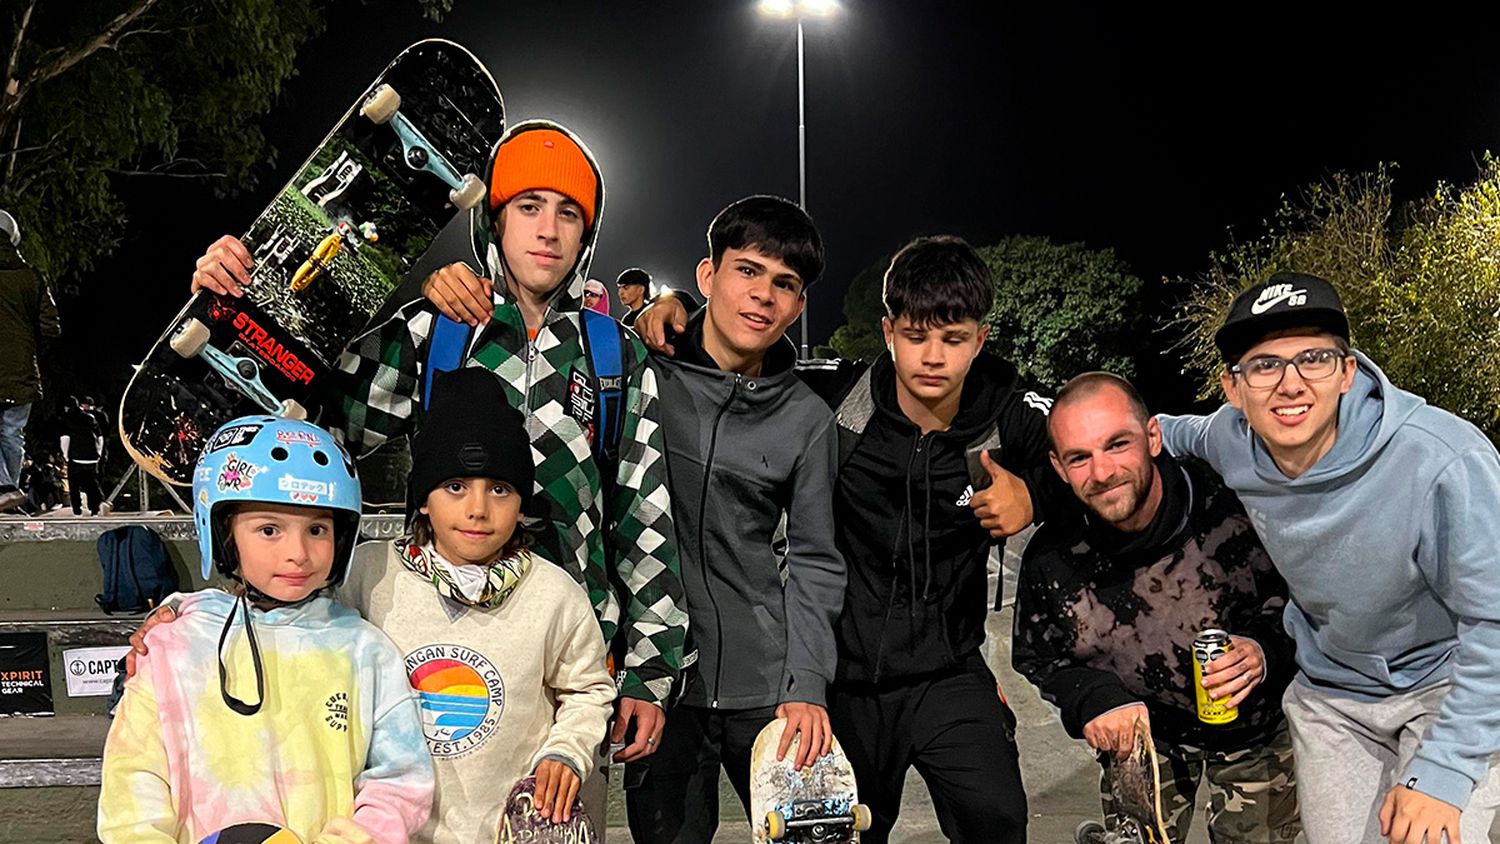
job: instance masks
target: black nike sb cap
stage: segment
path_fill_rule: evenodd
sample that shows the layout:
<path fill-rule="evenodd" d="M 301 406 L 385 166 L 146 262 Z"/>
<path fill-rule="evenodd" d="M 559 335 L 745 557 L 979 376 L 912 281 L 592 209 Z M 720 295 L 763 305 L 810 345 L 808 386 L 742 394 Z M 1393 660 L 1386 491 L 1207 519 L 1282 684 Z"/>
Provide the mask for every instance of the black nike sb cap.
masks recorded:
<path fill-rule="evenodd" d="M 1291 272 L 1278 272 L 1265 282 L 1250 287 L 1237 296 L 1224 323 L 1215 334 L 1215 342 L 1226 363 L 1232 364 L 1270 332 L 1291 328 L 1318 328 L 1348 341 L 1350 335 L 1348 320 L 1337 292 L 1329 282 L 1313 275 Z"/>

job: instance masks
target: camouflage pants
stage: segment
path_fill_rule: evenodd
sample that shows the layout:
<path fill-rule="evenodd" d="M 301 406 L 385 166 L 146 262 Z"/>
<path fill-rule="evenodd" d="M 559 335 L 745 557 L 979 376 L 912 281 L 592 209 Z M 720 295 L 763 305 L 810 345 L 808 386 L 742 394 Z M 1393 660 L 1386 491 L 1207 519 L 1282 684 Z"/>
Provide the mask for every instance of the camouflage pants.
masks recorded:
<path fill-rule="evenodd" d="M 1192 747 L 1158 740 L 1154 743 L 1158 754 L 1164 822 L 1173 844 L 1186 842 L 1199 783 L 1206 777 L 1208 784 L 1207 827 L 1212 844 L 1291 844 L 1301 830 L 1290 734 L 1284 722 L 1267 743 L 1227 753 L 1208 752 Z M 1108 765 L 1101 774 L 1101 796 L 1107 828 L 1116 832 L 1117 822 L 1113 812 Z"/>

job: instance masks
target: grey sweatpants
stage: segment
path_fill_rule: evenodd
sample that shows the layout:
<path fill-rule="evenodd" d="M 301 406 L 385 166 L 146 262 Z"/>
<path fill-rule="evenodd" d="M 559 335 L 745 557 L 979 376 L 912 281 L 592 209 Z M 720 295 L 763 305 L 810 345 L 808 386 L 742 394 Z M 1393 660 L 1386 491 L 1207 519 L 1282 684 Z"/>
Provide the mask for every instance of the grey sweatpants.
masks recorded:
<path fill-rule="evenodd" d="M 1447 683 L 1369 703 L 1322 692 L 1299 680 L 1290 684 L 1282 701 L 1291 729 L 1302 820 L 1308 844 L 1368 844 L 1385 840 L 1380 836 L 1378 814 L 1386 795 L 1412 758 L 1451 686 Z M 1461 816 L 1460 833 L 1464 844 L 1482 844 L 1489 840 L 1489 830 L 1500 802 L 1500 768 L 1493 759 L 1487 776 L 1478 784 Z"/>

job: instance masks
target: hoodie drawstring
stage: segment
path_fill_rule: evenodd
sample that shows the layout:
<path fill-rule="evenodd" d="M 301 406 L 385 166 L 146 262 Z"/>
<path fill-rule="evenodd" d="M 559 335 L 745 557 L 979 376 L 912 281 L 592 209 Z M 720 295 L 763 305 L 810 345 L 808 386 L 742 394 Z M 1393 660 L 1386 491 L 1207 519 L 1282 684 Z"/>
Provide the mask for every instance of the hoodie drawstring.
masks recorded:
<path fill-rule="evenodd" d="M 920 435 L 909 456 L 904 485 L 906 498 L 905 515 L 903 522 L 906 532 L 908 558 L 909 591 L 912 598 L 909 607 L 909 618 L 915 618 L 915 606 L 917 602 L 916 583 L 916 566 L 913 535 L 914 508 L 911 487 L 913 466 L 917 455 L 921 449 Z M 895 591 L 893 582 L 892 597 L 893 602 Z"/>
<path fill-rule="evenodd" d="M 263 663 L 252 623 L 251 600 L 274 604 L 276 608 L 296 608 L 308 603 L 322 594 L 322 589 L 315 590 L 301 600 L 289 603 L 270 597 L 236 576 L 244 591 L 236 599 L 221 631 L 217 656 L 221 695 L 226 705 L 240 715 L 248 716 L 256 714 L 264 703 L 265 686 Z M 257 701 L 253 704 L 243 702 L 228 692 L 227 669 L 223 659 L 224 646 L 232 627 L 235 615 L 243 605 L 243 624 L 251 650 L 252 662 L 256 678 Z"/>

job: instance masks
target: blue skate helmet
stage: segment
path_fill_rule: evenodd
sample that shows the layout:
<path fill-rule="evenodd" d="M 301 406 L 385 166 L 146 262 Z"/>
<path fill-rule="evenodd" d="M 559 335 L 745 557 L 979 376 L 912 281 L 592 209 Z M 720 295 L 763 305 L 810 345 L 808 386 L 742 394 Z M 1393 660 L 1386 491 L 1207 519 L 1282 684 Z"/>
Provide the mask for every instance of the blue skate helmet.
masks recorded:
<path fill-rule="evenodd" d="M 253 502 L 327 508 L 333 512 L 335 524 L 335 556 L 327 585 L 338 586 L 346 576 L 358 534 L 362 492 L 350 458 L 328 432 L 306 422 L 267 416 L 246 416 L 227 422 L 208 440 L 196 466 L 193 489 L 195 524 L 198 532 L 202 576 L 206 579 L 215 566 L 222 575 L 238 579 L 239 559 L 232 542 L 227 542 L 230 505 Z M 247 717 L 260 711 L 265 699 L 264 668 L 251 618 L 250 596 L 264 597 L 246 582 L 220 632 L 218 663 L 221 697 L 232 710 Z M 255 703 L 237 699 L 229 692 L 228 671 L 223 659 L 224 644 L 241 609 L 245 634 L 251 650 L 257 693 Z"/>
<path fill-rule="evenodd" d="M 202 576 L 207 579 L 215 565 L 223 576 L 236 577 L 239 559 L 227 537 L 228 504 L 255 502 L 327 508 L 334 513 L 336 550 L 328 585 L 337 586 L 344 581 L 357 539 L 362 491 L 350 457 L 328 432 L 307 422 L 267 416 L 245 416 L 223 424 L 207 442 L 197 464 L 193 485 L 195 526 L 198 534 Z"/>

